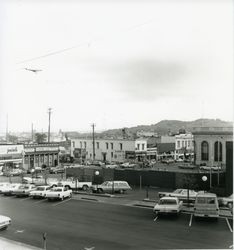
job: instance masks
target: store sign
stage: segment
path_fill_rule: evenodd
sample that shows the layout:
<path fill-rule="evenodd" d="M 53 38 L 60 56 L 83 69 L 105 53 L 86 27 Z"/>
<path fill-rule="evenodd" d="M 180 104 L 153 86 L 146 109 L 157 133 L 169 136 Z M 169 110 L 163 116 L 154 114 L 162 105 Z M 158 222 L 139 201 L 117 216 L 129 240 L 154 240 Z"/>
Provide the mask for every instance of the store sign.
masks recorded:
<path fill-rule="evenodd" d="M 0 154 L 22 154 L 23 150 L 23 145 L 0 145 Z"/>
<path fill-rule="evenodd" d="M 25 148 L 24 151 L 26 153 L 31 153 L 35 152 L 35 148 Z"/>
<path fill-rule="evenodd" d="M 60 149 L 57 147 L 36 147 L 36 150 L 37 152 L 40 151 L 46 152 L 51 151 L 57 151 Z"/>

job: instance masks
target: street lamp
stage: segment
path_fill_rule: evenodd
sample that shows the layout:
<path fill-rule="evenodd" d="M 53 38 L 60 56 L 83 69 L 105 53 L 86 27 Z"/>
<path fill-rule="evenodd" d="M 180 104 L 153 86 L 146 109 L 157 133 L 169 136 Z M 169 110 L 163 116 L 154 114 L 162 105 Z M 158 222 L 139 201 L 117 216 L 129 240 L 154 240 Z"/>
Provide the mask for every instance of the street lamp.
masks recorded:
<path fill-rule="evenodd" d="M 207 176 L 202 176 L 202 181 L 205 183 L 207 180 Z M 204 191 L 205 193 L 205 190 Z"/>
<path fill-rule="evenodd" d="M 95 170 L 95 175 L 96 177 L 99 176 L 100 172 L 97 170 L 96 172 Z M 97 186 L 97 194 L 98 192 L 98 184 L 96 184 Z M 98 182 L 97 181 L 97 183 L 98 183 Z"/>

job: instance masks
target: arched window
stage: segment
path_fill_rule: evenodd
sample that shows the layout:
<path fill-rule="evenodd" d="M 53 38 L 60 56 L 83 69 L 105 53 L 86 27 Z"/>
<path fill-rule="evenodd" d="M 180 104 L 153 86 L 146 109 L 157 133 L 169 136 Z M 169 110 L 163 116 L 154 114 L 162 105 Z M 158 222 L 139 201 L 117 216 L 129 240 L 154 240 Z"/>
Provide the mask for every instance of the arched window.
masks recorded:
<path fill-rule="evenodd" d="M 222 143 L 217 141 L 216 141 L 214 145 L 214 160 L 217 161 L 222 161 Z"/>
<path fill-rule="evenodd" d="M 209 147 L 208 142 L 204 141 L 201 143 L 201 160 L 204 160 L 208 161 L 209 157 Z"/>

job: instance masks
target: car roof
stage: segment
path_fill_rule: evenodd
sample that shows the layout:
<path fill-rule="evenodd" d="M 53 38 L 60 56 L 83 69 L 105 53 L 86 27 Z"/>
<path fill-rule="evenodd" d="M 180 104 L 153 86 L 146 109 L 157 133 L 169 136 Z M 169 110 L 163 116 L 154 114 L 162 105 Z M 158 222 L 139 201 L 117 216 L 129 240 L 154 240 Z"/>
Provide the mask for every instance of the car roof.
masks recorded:
<path fill-rule="evenodd" d="M 198 192 L 197 197 L 217 197 L 217 195 L 213 193 L 199 193 Z"/>
<path fill-rule="evenodd" d="M 165 196 L 159 199 L 162 200 L 172 200 L 179 199 L 177 197 L 173 197 Z"/>

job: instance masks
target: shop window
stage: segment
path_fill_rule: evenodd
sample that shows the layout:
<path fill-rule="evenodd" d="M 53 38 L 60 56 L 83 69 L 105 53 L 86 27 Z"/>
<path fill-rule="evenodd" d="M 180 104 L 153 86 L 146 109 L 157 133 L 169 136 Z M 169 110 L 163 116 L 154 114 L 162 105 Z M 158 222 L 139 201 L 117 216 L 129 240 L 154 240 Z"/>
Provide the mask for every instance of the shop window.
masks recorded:
<path fill-rule="evenodd" d="M 145 146 L 146 145 L 142 144 L 142 150 L 145 150 Z"/>
<path fill-rule="evenodd" d="M 106 141 L 106 148 L 108 151 L 109 145 Z"/>
<path fill-rule="evenodd" d="M 216 141 L 214 145 L 214 160 L 217 161 L 222 161 L 222 143 L 217 141 Z"/>
<path fill-rule="evenodd" d="M 113 143 L 111 143 L 111 148 L 113 151 Z"/>
<path fill-rule="evenodd" d="M 208 161 L 209 157 L 209 147 L 208 142 L 204 141 L 201 143 L 201 160 L 204 160 Z"/>

